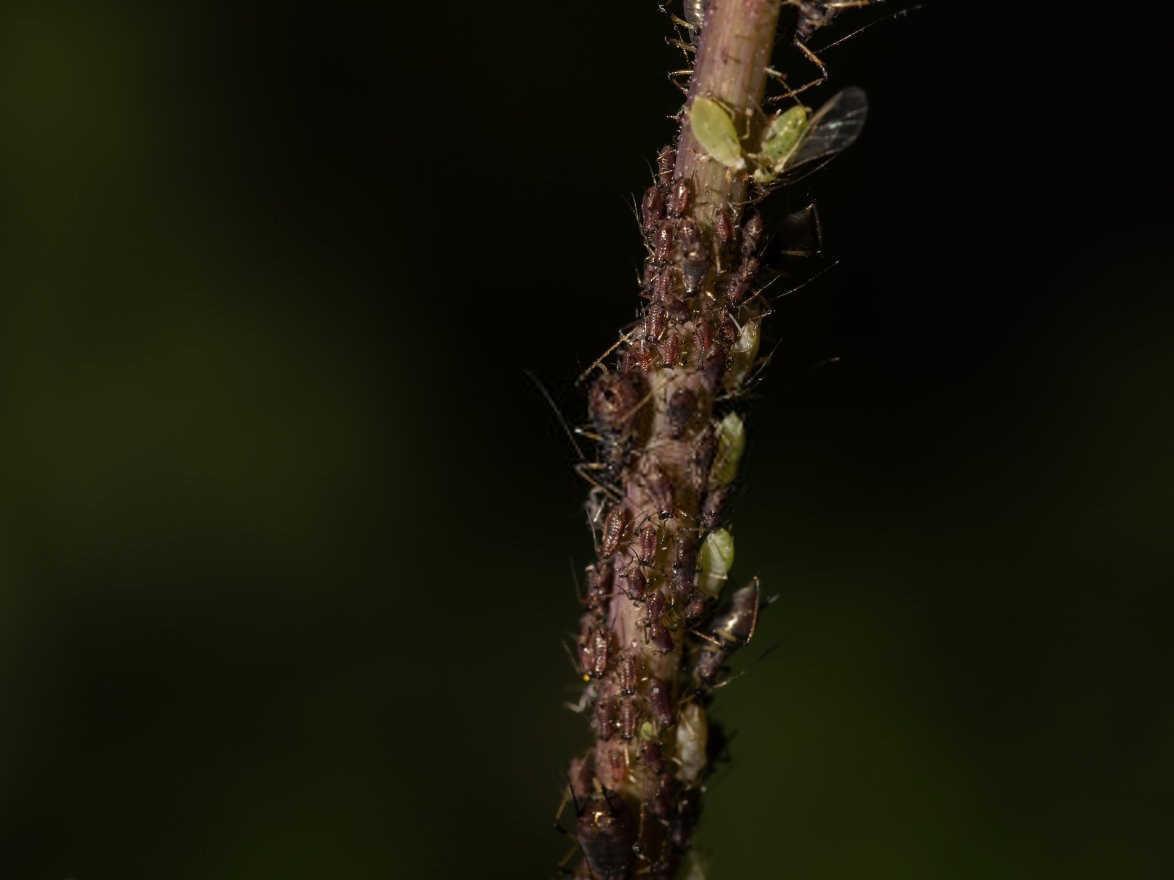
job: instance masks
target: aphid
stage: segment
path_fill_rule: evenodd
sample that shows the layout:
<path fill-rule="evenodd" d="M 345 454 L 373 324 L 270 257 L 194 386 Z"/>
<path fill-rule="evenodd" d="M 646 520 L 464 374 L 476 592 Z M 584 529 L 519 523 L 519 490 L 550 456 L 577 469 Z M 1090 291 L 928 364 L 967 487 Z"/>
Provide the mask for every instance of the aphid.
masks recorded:
<path fill-rule="evenodd" d="M 669 216 L 673 218 L 682 218 L 687 214 L 692 204 L 693 192 L 692 184 L 687 180 L 678 180 L 674 184 L 669 196 L 667 208 Z"/>
<path fill-rule="evenodd" d="M 601 556 L 606 557 L 613 555 L 618 548 L 621 541 L 626 534 L 630 523 L 631 516 L 625 505 L 617 505 L 612 507 L 604 521 L 601 549 Z"/>
<path fill-rule="evenodd" d="M 627 803 L 620 797 L 605 791 L 601 797 L 592 798 L 579 813 L 576 826 L 576 838 L 593 876 L 599 880 L 627 880 L 631 875 L 635 858 L 633 846 L 636 840 L 636 824 Z"/>
<path fill-rule="evenodd" d="M 650 594 L 647 601 L 646 609 L 643 624 L 647 627 L 660 623 L 660 619 L 664 612 L 666 603 L 663 593 L 657 591 Z"/>
<path fill-rule="evenodd" d="M 699 530 L 703 533 L 711 532 L 723 524 L 726 514 L 726 506 L 734 488 L 730 484 L 719 486 L 711 486 L 706 494 L 699 517 L 698 524 Z"/>
<path fill-rule="evenodd" d="M 633 418 L 643 398 L 644 391 L 640 377 L 636 374 L 626 373 L 604 373 L 597 377 L 589 389 L 588 398 L 589 415 L 597 431 L 604 436 L 619 436 L 630 430 Z"/>
<path fill-rule="evenodd" d="M 735 591 L 731 598 L 729 607 L 715 618 L 710 630 L 714 637 L 727 644 L 740 647 L 750 642 L 756 628 L 760 603 L 760 588 L 758 579 L 754 578 L 749 584 Z"/>
<path fill-rule="evenodd" d="M 745 448 L 745 427 L 741 418 L 732 411 L 719 422 L 716 429 L 717 447 L 709 477 L 709 485 L 718 487 L 727 485 L 735 479 L 742 454 Z"/>
<path fill-rule="evenodd" d="M 591 626 L 580 639 L 579 648 L 579 654 L 581 669 L 585 680 L 602 677 L 605 673 L 607 668 L 610 648 L 610 640 L 606 629 L 599 625 Z"/>
<path fill-rule="evenodd" d="M 613 568 L 609 562 L 603 562 L 588 567 L 586 572 L 587 588 L 584 604 L 591 608 L 601 608 L 611 599 Z"/>
<path fill-rule="evenodd" d="M 790 97 L 827 80 L 829 75 L 826 65 L 806 44 L 817 30 L 827 26 L 841 10 L 849 8 L 859 8 L 871 5 L 877 0 L 786 0 L 787 4 L 796 8 L 797 14 L 793 42 L 809 61 L 819 69 L 820 75 L 816 80 L 789 92 Z"/>
<path fill-rule="evenodd" d="M 687 295 L 691 296 L 697 293 L 708 269 L 708 260 L 704 246 L 704 241 L 699 225 L 694 221 L 687 218 L 681 221 L 677 233 L 677 244 L 680 251 L 683 286 Z"/>
<path fill-rule="evenodd" d="M 671 309 L 673 301 L 682 299 L 684 295 L 683 285 L 680 276 L 673 272 L 663 272 L 656 277 L 655 289 L 655 298 L 665 309 Z"/>
<path fill-rule="evenodd" d="M 742 226 L 741 233 L 742 237 L 741 246 L 741 254 L 744 259 L 757 252 L 760 247 L 765 230 L 765 223 L 761 214 L 754 212 L 747 219 Z"/>
<path fill-rule="evenodd" d="M 678 776 L 686 785 L 697 785 L 706 766 L 708 727 L 705 713 L 701 706 L 695 702 L 690 702 L 681 708 L 677 726 L 676 741 L 676 759 L 678 766 Z"/>
<path fill-rule="evenodd" d="M 634 694 L 638 685 L 640 674 L 640 665 L 638 657 L 631 653 L 624 653 L 618 658 L 616 675 L 620 692 L 622 696 L 628 697 Z"/>
<path fill-rule="evenodd" d="M 699 361 L 703 361 L 713 349 L 715 332 L 713 323 L 710 319 L 702 317 L 696 323 L 694 334 L 694 341 L 697 351 Z"/>
<path fill-rule="evenodd" d="M 674 333 L 669 333 L 661 343 L 658 348 L 662 366 L 667 367 L 674 367 L 679 365 L 681 354 L 681 346 L 679 334 Z"/>
<path fill-rule="evenodd" d="M 684 615 L 686 622 L 691 624 L 699 620 L 704 617 L 708 609 L 710 603 L 710 599 L 704 595 L 699 593 L 691 599 L 685 609 Z"/>
<path fill-rule="evenodd" d="M 659 303 L 654 302 L 650 305 L 645 317 L 645 340 L 658 341 L 664 334 L 667 324 L 667 318 L 664 307 Z"/>
<path fill-rule="evenodd" d="M 670 585 L 679 604 L 684 601 L 692 591 L 694 584 L 697 555 L 697 544 L 691 539 L 683 534 L 676 547 L 670 575 Z"/>
<path fill-rule="evenodd" d="M 568 780 L 572 797 L 579 801 L 585 801 L 590 797 L 593 790 L 594 772 L 593 751 L 588 751 L 584 756 L 572 758 L 568 772 Z"/>
<path fill-rule="evenodd" d="M 689 426 L 697 409 L 698 402 L 696 393 L 688 388 L 677 388 L 670 396 L 666 414 L 669 433 L 675 439 L 680 438 Z"/>
<path fill-rule="evenodd" d="M 649 625 L 649 640 L 658 651 L 662 654 L 667 654 L 673 651 L 675 643 L 668 629 L 659 623 Z"/>
<path fill-rule="evenodd" d="M 678 784 L 673 778 L 667 775 L 661 775 L 658 770 L 659 777 L 656 791 L 653 797 L 650 807 L 653 814 L 662 820 L 666 820 L 674 813 L 676 801 Z"/>
<path fill-rule="evenodd" d="M 628 762 L 626 756 L 626 747 L 613 747 L 606 753 L 607 761 L 606 765 L 608 781 L 611 787 L 616 788 L 624 784 L 628 775 Z"/>
<path fill-rule="evenodd" d="M 762 150 L 754 157 L 757 167 L 754 173 L 755 182 L 768 184 L 783 176 L 791 177 L 796 170 L 815 161 L 832 158 L 855 142 L 863 128 L 867 115 L 868 105 L 866 93 L 858 87 L 849 87 L 834 95 L 808 120 L 806 108 L 793 107 L 773 118 L 762 141 Z"/>
<path fill-rule="evenodd" d="M 639 566 L 631 565 L 624 571 L 616 575 L 616 586 L 630 600 L 636 603 L 642 602 L 647 592 L 647 577 Z"/>
<path fill-rule="evenodd" d="M 609 699 L 601 699 L 596 702 L 594 716 L 595 733 L 598 738 L 605 741 L 611 737 L 617 727 L 616 712 L 616 706 L 614 701 Z"/>
<path fill-rule="evenodd" d="M 635 736 L 640 720 L 638 709 L 635 701 L 626 700 L 621 702 L 619 709 L 619 717 L 618 726 L 620 737 L 625 741 L 629 741 Z"/>
<path fill-rule="evenodd" d="M 642 200 L 641 215 L 642 229 L 646 237 L 651 238 L 655 233 L 658 225 L 664 217 L 665 207 L 664 191 L 658 185 L 652 185 L 646 190 Z"/>
<path fill-rule="evenodd" d="M 722 206 L 717 210 L 714 220 L 714 234 L 715 242 L 719 255 L 725 252 L 736 236 L 735 218 L 732 209 Z"/>
<path fill-rule="evenodd" d="M 727 391 L 732 392 L 738 389 L 749 373 L 757 356 L 760 342 L 760 322 L 756 320 L 748 322 L 742 326 L 738 339 L 731 348 L 728 367 L 723 380 L 723 384 Z"/>
<path fill-rule="evenodd" d="M 734 561 L 734 540 L 732 535 L 727 529 L 717 529 L 707 534 L 705 539 L 702 543 L 698 558 L 698 587 L 710 596 L 717 596 L 721 591 Z"/>
<path fill-rule="evenodd" d="M 684 8 L 685 18 L 689 25 L 697 31 L 703 29 L 707 12 L 708 0 L 684 0 Z"/>
<path fill-rule="evenodd" d="M 657 723 L 663 727 L 670 725 L 673 717 L 672 713 L 671 694 L 668 684 L 658 679 L 653 678 L 650 684 L 648 697 L 651 710 Z"/>
<path fill-rule="evenodd" d="M 690 462 L 691 475 L 695 484 L 699 489 L 703 489 L 708 483 L 708 476 L 714 457 L 716 449 L 716 435 L 711 423 L 700 433 L 695 442 Z"/>
<path fill-rule="evenodd" d="M 695 139 L 708 156 L 722 165 L 733 170 L 740 170 L 746 167 L 746 162 L 743 157 L 738 132 L 731 114 L 718 102 L 705 96 L 696 96 L 692 102 L 689 111 L 690 128 Z"/>
<path fill-rule="evenodd" d="M 653 249 L 653 258 L 658 263 L 666 263 L 671 256 L 675 242 L 674 229 L 673 224 L 669 222 L 664 222 L 657 228 Z"/>
<path fill-rule="evenodd" d="M 642 565 L 649 566 L 654 562 L 658 544 L 659 533 L 656 525 L 649 521 L 637 532 L 635 547 L 636 560 Z"/>
<path fill-rule="evenodd" d="M 759 584 L 756 577 L 750 584 L 735 591 L 728 605 L 714 619 L 710 627 L 710 635 L 697 660 L 695 668 L 695 676 L 700 683 L 712 686 L 716 681 L 729 655 L 750 641 L 756 628 L 760 601 Z"/>

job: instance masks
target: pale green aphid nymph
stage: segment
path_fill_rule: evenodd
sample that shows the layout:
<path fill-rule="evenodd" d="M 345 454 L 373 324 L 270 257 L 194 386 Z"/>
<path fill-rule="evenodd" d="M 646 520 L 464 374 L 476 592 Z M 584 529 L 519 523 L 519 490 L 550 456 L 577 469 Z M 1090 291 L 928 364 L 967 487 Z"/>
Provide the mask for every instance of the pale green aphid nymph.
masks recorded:
<path fill-rule="evenodd" d="M 742 419 L 735 413 L 731 412 L 718 423 L 716 434 L 716 450 L 709 477 L 710 486 L 717 487 L 729 484 L 736 478 L 739 464 L 745 447 L 745 428 Z"/>
<path fill-rule="evenodd" d="M 698 143 L 710 158 L 733 170 L 741 170 L 747 165 L 742 153 L 739 136 L 730 113 L 718 101 L 699 95 L 692 102 L 689 113 L 691 130 Z"/>
<path fill-rule="evenodd" d="M 727 529 L 716 529 L 707 535 L 700 549 L 698 564 L 699 572 L 698 587 L 709 596 L 716 596 L 720 594 L 734 561 L 734 540 L 732 535 Z"/>

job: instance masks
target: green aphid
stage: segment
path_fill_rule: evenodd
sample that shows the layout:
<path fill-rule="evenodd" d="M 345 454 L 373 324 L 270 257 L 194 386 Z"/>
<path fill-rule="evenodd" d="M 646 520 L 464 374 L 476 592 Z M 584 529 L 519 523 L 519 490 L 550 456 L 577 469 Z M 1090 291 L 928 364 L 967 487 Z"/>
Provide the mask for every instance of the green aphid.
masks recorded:
<path fill-rule="evenodd" d="M 807 107 L 795 106 L 773 117 L 769 122 L 761 144 L 761 151 L 753 156 L 756 166 L 754 178 L 759 184 L 767 184 L 785 175 L 793 180 L 804 166 L 809 172 L 824 162 L 829 161 L 853 143 L 862 131 L 868 113 L 868 101 L 864 91 L 856 87 L 849 87 L 836 94 L 812 115 Z"/>
<path fill-rule="evenodd" d="M 754 178 L 760 182 L 771 180 L 784 169 L 789 158 L 793 155 L 809 125 L 810 111 L 806 106 L 796 105 L 772 117 L 763 136 L 761 153 L 757 156 L 761 161 L 761 166 L 755 171 Z"/>
<path fill-rule="evenodd" d="M 698 586 L 706 594 L 715 597 L 720 594 L 734 561 L 734 540 L 732 535 L 727 529 L 717 529 L 707 535 L 700 549 L 698 564 L 699 569 Z"/>
<path fill-rule="evenodd" d="M 718 101 L 702 96 L 693 99 L 690 109 L 690 124 L 693 135 L 707 155 L 724 166 L 736 170 L 742 169 L 747 165 L 742 153 L 739 137 L 733 119 L 730 114 Z"/>
<path fill-rule="evenodd" d="M 739 464 L 745 447 L 745 428 L 742 419 L 735 413 L 731 412 L 718 424 L 716 434 L 717 446 L 709 477 L 710 486 L 719 487 L 729 484 L 736 478 Z"/>

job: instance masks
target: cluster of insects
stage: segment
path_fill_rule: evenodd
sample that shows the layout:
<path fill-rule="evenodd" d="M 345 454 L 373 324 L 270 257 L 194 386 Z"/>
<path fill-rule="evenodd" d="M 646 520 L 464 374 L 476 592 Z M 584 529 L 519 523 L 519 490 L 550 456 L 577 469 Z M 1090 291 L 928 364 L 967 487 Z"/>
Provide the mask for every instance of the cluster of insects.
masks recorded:
<path fill-rule="evenodd" d="M 854 142 L 868 113 L 864 92 L 849 87 L 813 112 L 789 96 L 793 104 L 740 134 L 731 109 L 706 94 L 693 95 L 681 120 L 709 160 L 755 184 L 754 199 L 702 209 L 695 179 L 680 171 L 673 147 L 660 150 L 653 181 L 640 199 L 639 225 L 645 248 L 638 319 L 586 373 L 589 424 L 578 430 L 596 443 L 597 459 L 578 468 L 592 486 L 586 510 L 596 545 L 596 559 L 587 569 L 582 614 L 573 657 L 584 689 L 575 709 L 589 716 L 595 744 L 571 763 L 566 793 L 576 816 L 570 833 L 582 858 L 570 872 L 576 877 L 612 880 L 673 877 L 699 815 L 701 789 L 724 739 L 706 711 L 715 690 L 728 681 L 729 658 L 752 639 L 764 604 L 757 578 L 739 589 L 726 590 L 736 543 L 727 522 L 747 432 L 737 408 L 758 358 L 762 321 L 770 309 L 765 293 L 775 277 L 766 265 L 767 232 L 757 199 L 792 184 Z M 864 3 L 793 0 L 798 22 L 795 41 L 803 41 L 842 7 Z M 705 0 L 686 0 L 680 24 L 692 31 L 702 27 L 709 8 Z"/>

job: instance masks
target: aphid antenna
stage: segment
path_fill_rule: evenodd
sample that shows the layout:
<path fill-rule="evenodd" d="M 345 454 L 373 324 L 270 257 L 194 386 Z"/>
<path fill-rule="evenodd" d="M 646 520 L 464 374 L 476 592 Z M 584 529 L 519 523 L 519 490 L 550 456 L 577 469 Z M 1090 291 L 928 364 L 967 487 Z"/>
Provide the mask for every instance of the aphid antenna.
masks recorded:
<path fill-rule="evenodd" d="M 632 341 L 632 335 L 625 333 L 621 331 L 620 338 L 607 349 L 585 370 L 578 377 L 575 384 L 580 385 L 594 369 L 603 366 L 603 361 L 620 346 L 624 344 Z"/>
<path fill-rule="evenodd" d="M 525 374 L 534 384 L 553 411 L 567 436 L 580 462 L 585 461 L 585 455 L 575 440 L 573 431 L 552 396 L 534 372 L 528 369 L 523 369 Z"/>
<path fill-rule="evenodd" d="M 895 10 L 884 16 L 867 23 L 845 35 L 815 49 L 816 52 L 825 52 L 829 49 L 834 48 L 854 38 L 863 32 L 879 24 L 890 23 L 901 20 L 922 9 L 928 4 L 924 2 L 920 2 L 908 7 Z M 864 5 L 883 5 L 887 0 L 876 0 L 871 4 L 861 4 Z"/>

